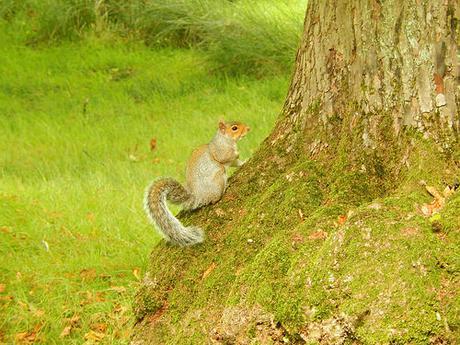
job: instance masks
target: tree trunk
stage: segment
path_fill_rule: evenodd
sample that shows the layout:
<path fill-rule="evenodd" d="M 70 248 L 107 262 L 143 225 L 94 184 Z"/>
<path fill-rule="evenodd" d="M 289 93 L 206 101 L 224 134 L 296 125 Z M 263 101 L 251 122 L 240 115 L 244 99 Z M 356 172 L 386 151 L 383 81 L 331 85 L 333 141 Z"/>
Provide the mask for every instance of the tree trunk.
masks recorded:
<path fill-rule="evenodd" d="M 458 257 L 460 238 L 460 194 L 454 191 L 460 168 L 459 159 L 460 102 L 458 49 L 460 7 L 457 1 L 381 1 L 377 0 L 333 1 L 310 0 L 291 84 L 282 113 L 273 131 L 252 159 L 231 178 L 229 188 L 220 203 L 181 218 L 187 223 L 199 224 L 208 232 L 205 244 L 190 248 L 177 248 L 161 243 L 152 253 L 150 267 L 135 301 L 136 323 L 132 344 L 263 344 L 306 343 L 339 344 L 346 343 L 383 344 L 387 343 L 442 344 L 453 343 L 460 329 L 458 293 L 460 264 Z"/>
<path fill-rule="evenodd" d="M 402 131 L 412 127 L 426 138 L 433 138 L 444 152 L 451 153 L 457 141 L 460 128 L 459 110 L 460 106 L 460 67 L 458 60 L 459 3 L 455 1 L 385 1 L 337 1 L 311 2 L 306 18 L 303 38 L 297 54 L 296 67 L 287 99 L 283 110 L 284 118 L 277 133 L 284 138 L 295 129 L 301 129 L 301 136 L 312 144 L 315 152 L 336 142 L 340 135 L 361 135 L 361 140 L 352 142 L 366 152 L 379 152 L 379 144 L 388 148 L 389 140 L 381 140 L 381 134 L 394 137 L 399 145 L 403 138 Z"/>

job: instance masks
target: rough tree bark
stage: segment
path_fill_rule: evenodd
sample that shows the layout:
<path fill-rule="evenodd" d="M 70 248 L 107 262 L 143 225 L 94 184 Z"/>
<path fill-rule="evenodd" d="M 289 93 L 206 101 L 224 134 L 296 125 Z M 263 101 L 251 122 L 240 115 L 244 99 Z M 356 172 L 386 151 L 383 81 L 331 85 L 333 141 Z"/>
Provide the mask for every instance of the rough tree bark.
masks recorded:
<path fill-rule="evenodd" d="M 281 115 L 273 131 L 252 159 L 232 177 L 229 188 L 222 201 L 190 215 L 182 215 L 182 219 L 205 227 L 208 238 L 204 245 L 183 249 L 161 243 L 152 253 L 149 270 L 137 295 L 134 308 L 137 318 L 132 344 L 258 344 L 311 343 L 332 344 L 353 343 L 375 344 L 396 343 L 443 344 L 454 343 L 460 329 L 458 293 L 460 264 L 458 260 L 460 237 L 460 195 L 449 188 L 445 196 L 435 192 L 455 183 L 460 171 L 459 159 L 460 101 L 458 50 L 460 7 L 457 0 L 386 0 L 323 1 L 310 0 L 291 84 Z M 434 202 L 419 180 L 431 185 L 429 191 L 436 196 Z"/>
<path fill-rule="evenodd" d="M 303 38 L 297 54 L 296 67 L 283 112 L 285 118 L 278 133 L 283 136 L 298 127 L 310 133 L 301 132 L 303 137 L 315 140 L 315 150 L 328 145 L 328 140 L 334 142 L 343 130 L 353 131 L 359 126 L 362 140 L 354 143 L 366 151 L 375 151 L 380 141 L 379 129 L 400 139 L 403 128 L 411 127 L 422 133 L 424 137 L 431 137 L 447 152 L 453 152 L 460 127 L 459 111 L 460 97 L 459 85 L 460 67 L 458 60 L 459 3 L 455 1 L 384 1 L 338 1 L 312 2 L 307 13 Z M 344 128 L 343 123 L 349 123 L 349 128 Z M 317 141 L 322 135 L 326 141 Z"/>

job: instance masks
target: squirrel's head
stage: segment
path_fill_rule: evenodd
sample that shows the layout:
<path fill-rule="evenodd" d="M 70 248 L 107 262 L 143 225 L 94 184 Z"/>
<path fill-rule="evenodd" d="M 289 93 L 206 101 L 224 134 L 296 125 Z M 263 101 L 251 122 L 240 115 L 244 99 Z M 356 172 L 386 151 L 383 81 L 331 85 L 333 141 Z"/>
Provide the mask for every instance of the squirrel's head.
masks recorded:
<path fill-rule="evenodd" d="M 240 122 L 229 122 L 219 121 L 219 129 L 220 133 L 226 136 L 231 138 L 236 141 L 241 139 L 242 138 L 250 131 L 250 127 Z"/>

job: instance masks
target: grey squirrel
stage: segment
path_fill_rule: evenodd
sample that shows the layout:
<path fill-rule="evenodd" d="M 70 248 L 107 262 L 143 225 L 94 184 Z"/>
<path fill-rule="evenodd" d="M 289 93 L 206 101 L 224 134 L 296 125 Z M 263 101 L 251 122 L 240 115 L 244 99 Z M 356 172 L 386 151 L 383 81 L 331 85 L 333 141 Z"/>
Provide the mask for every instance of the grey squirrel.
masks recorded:
<path fill-rule="evenodd" d="M 219 121 L 217 133 L 209 143 L 201 146 L 194 150 L 187 164 L 186 171 L 186 183 L 185 187 L 172 178 L 161 178 L 153 182 L 146 190 L 144 201 L 144 208 L 149 218 L 167 241 L 180 246 L 188 246 L 203 242 L 204 238 L 203 230 L 195 226 L 185 227 L 180 222 L 170 211 L 167 206 L 166 201 L 182 205 L 183 209 L 192 210 L 219 201 L 224 193 L 227 186 L 227 169 L 231 166 L 240 167 L 243 163 L 239 158 L 239 153 L 237 149 L 237 141 L 244 137 L 250 129 L 247 125 L 239 122 L 227 122 Z"/>

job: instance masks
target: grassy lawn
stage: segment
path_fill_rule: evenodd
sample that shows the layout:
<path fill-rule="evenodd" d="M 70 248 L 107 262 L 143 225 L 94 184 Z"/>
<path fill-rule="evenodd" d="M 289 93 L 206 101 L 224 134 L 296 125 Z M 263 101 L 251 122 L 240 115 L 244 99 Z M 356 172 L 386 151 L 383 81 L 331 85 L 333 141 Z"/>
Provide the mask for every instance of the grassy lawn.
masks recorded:
<path fill-rule="evenodd" d="M 128 342 L 132 322 L 131 302 L 138 283 L 144 273 L 150 251 L 159 239 L 144 215 L 142 208 L 143 191 L 149 181 L 158 176 L 171 176 L 183 181 L 185 162 L 192 149 L 212 137 L 219 118 L 236 119 L 249 123 L 253 131 L 241 143 L 241 158 L 249 157 L 270 130 L 281 107 L 287 88 L 287 77 L 268 77 L 263 79 L 227 78 L 210 73 L 212 68 L 200 52 L 192 50 L 153 50 L 136 43 L 111 43 L 90 39 L 77 43 L 63 43 L 57 46 L 33 48 L 20 43 L 6 24 L 1 24 L 0 32 L 0 258 L 0 343 L 39 342 L 49 344 L 76 343 L 99 341 L 109 344 Z M 149 142 L 156 138 L 157 146 L 152 151 Z"/>

